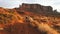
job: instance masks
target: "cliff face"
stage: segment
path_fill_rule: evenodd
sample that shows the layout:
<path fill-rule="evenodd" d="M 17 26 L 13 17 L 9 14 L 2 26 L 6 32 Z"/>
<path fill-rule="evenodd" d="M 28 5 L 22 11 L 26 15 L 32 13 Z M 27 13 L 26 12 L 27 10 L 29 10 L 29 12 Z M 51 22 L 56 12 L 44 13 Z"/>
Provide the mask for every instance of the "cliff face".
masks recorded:
<path fill-rule="evenodd" d="M 44 6 L 37 4 L 24 4 L 24 3 L 20 6 L 19 10 L 29 11 L 32 12 L 41 14 L 46 13 L 52 13 L 54 11 L 51 9 L 54 9 L 50 6 Z"/>
<path fill-rule="evenodd" d="M 55 11 L 52 10 L 54 9 L 50 6 L 43 6 L 39 4 L 27 4 L 23 3 L 22 6 L 21 4 L 19 8 L 7 9 L 0 7 L 0 34 L 51 34 L 51 33 L 56 34 L 60 34 L 60 13 L 59 13 Z M 47 27 L 46 28 L 46 26 L 47 26 Z M 48 29 L 48 30 L 47 31 L 47 29 Z M 56 33 L 54 33 L 54 32 L 55 32 Z"/>
<path fill-rule="evenodd" d="M 25 11 L 36 13 L 34 14 L 39 14 L 47 16 L 55 16 L 53 17 L 58 16 L 59 18 L 60 12 L 59 14 L 56 10 L 55 12 L 51 6 L 45 6 L 38 4 L 27 4 L 23 3 L 22 6 L 21 4 L 19 8 L 15 8 L 19 14 L 19 12 L 22 12 L 27 12 Z"/>
<path fill-rule="evenodd" d="M 37 4 L 25 4 L 23 3 L 21 7 L 27 10 L 34 11 L 32 10 L 37 10 L 33 12 L 39 12 L 40 14 L 41 10 L 43 12 L 52 12 L 53 11 L 51 6 L 44 6 Z"/>

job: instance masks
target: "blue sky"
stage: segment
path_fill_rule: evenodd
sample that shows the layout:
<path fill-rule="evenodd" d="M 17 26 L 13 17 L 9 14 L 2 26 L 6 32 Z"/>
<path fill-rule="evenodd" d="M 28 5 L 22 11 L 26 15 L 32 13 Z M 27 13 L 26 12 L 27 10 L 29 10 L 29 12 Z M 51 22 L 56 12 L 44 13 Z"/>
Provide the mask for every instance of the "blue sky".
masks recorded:
<path fill-rule="evenodd" d="M 19 5 L 21 5 L 23 3 L 36 3 L 47 6 L 52 6 L 54 10 L 55 9 L 57 9 L 60 13 L 60 0 L 0 0 L 0 7 L 10 8 L 19 7 Z"/>

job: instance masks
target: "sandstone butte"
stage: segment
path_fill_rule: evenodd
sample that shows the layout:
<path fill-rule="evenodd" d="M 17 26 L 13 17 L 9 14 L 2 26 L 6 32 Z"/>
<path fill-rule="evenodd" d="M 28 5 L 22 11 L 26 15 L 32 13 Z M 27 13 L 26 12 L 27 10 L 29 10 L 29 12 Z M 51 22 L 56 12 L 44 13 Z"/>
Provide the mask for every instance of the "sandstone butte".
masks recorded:
<path fill-rule="evenodd" d="M 52 10 L 54 9 L 50 6 L 45 6 L 38 4 L 29 4 L 23 3 L 22 6 L 21 4 L 19 8 L 17 8 L 9 9 L 0 7 L 0 34 L 60 34 L 60 13 L 55 10 Z"/>

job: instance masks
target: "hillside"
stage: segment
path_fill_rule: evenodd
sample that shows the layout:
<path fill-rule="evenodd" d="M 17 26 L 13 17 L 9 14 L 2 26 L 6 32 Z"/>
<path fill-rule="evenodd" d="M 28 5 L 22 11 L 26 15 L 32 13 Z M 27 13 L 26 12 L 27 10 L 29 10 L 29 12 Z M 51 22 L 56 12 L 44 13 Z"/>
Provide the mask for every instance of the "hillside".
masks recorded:
<path fill-rule="evenodd" d="M 54 9 L 50 6 L 45 6 L 38 4 L 27 4 L 23 3 L 22 6 L 21 4 L 19 8 L 8 9 L 0 7 L 0 34 L 60 34 L 60 13 L 57 12 L 53 10 Z"/>

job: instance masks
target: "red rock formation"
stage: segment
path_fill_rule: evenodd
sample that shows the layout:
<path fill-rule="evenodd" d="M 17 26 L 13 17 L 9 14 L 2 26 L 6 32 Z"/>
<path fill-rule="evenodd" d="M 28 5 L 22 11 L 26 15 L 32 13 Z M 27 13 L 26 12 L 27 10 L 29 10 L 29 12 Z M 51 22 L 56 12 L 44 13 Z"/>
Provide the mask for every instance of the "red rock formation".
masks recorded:
<path fill-rule="evenodd" d="M 60 22 L 59 24 L 60 20 L 60 16 L 59 18 L 56 16 L 55 15 L 59 15 L 60 13 L 58 14 L 58 12 L 56 13 L 57 12 L 53 12 L 52 7 L 48 6 L 44 6 L 37 4 L 27 4 L 23 3 L 19 8 L 8 9 L 2 8 L 0 6 L 0 34 L 45 34 L 47 32 L 45 31 L 43 32 L 39 31 L 38 26 L 37 25 L 39 24 L 36 25 L 35 23 L 39 22 L 37 23 L 42 24 L 41 23 L 45 24 L 45 23 L 50 25 L 48 26 L 54 28 L 54 30 L 55 32 L 55 29 L 58 30 L 57 28 L 59 28 L 60 26 Z M 44 24 L 43 26 L 41 25 L 40 28 L 42 26 L 43 28 L 42 31 L 44 29 Z M 59 27 L 55 28 L 55 25 Z M 59 31 L 57 32 L 60 32 L 60 28 Z M 50 30 L 49 33 L 51 32 Z M 46 27 L 45 28 L 48 29 Z M 54 16 L 55 16 L 55 17 L 54 18 Z M 32 23 L 32 21 L 33 21 L 33 22 Z M 57 24 L 56 25 L 56 23 L 57 23 Z M 48 31 L 49 30 L 47 30 L 47 31 Z"/>

